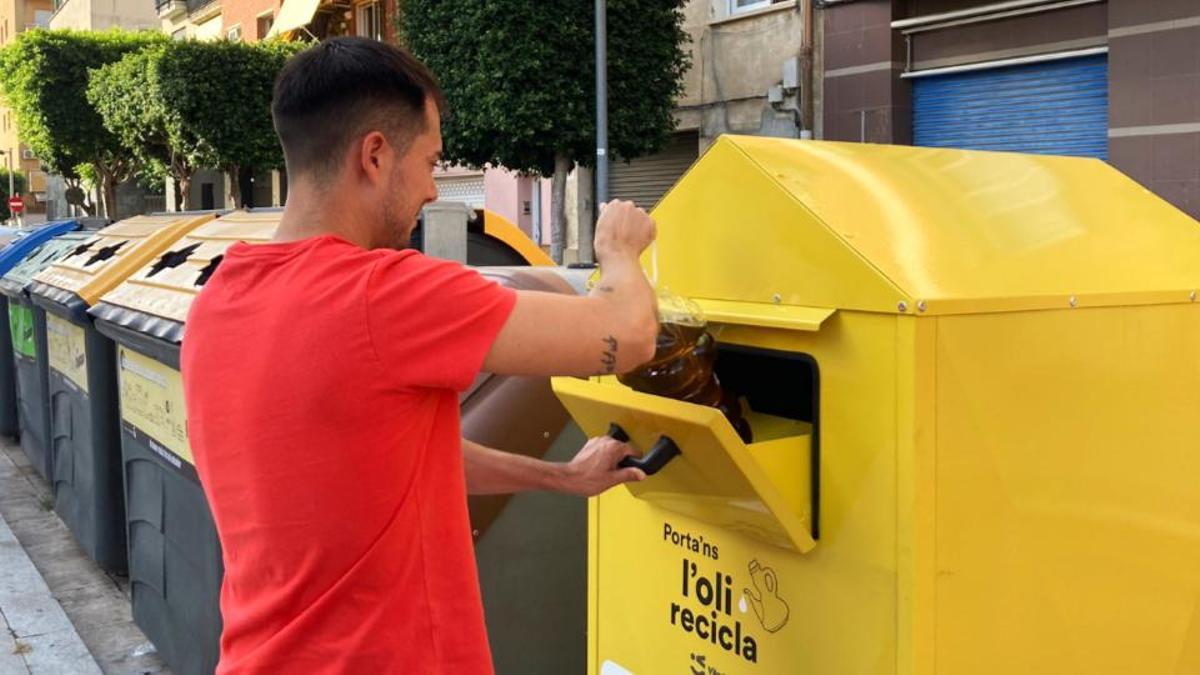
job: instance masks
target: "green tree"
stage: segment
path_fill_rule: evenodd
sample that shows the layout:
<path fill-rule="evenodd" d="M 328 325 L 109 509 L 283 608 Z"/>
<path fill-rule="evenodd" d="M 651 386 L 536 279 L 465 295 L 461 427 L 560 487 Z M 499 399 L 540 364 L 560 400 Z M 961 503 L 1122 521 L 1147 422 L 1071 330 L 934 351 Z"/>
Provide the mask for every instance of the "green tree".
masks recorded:
<path fill-rule="evenodd" d="M 0 168 L 0 221 L 9 219 L 12 215 L 8 205 L 8 200 L 10 196 L 9 189 L 9 177 L 10 173 L 7 168 Z M 14 192 L 19 195 L 25 194 L 26 189 L 26 179 L 24 174 L 19 171 L 14 170 L 12 173 Z"/>
<path fill-rule="evenodd" d="M 105 65 L 91 72 L 87 92 L 88 100 L 100 115 L 105 128 L 116 137 L 133 162 L 134 169 L 142 183 L 162 184 L 161 178 L 168 174 L 186 189 L 196 168 L 189 163 L 186 157 L 172 151 L 166 129 L 165 108 L 152 82 L 152 64 L 163 48 L 156 47 L 128 54 L 119 61 Z M 180 206 L 176 195 L 176 207 Z"/>
<path fill-rule="evenodd" d="M 116 185 L 132 176 L 133 163 L 116 137 L 105 128 L 98 113 L 86 97 L 89 70 L 120 60 L 125 55 L 168 40 L 160 33 L 123 31 L 87 32 L 64 30 L 36 30 L 25 32 L 0 51 L 0 92 L 15 114 L 19 135 L 50 171 L 62 175 L 68 183 L 68 200 L 94 215 L 96 209 L 86 199 L 80 185 L 79 166 L 90 166 L 98 181 L 105 213 L 114 214 Z"/>
<path fill-rule="evenodd" d="M 236 178 L 242 167 L 275 168 L 283 165 L 282 152 L 272 125 L 270 106 L 274 79 L 288 57 L 305 45 L 272 41 L 262 43 L 175 41 L 131 55 L 93 72 L 88 97 L 100 112 L 105 124 L 136 161 L 141 175 L 148 182 L 170 174 L 176 185 L 176 199 L 189 209 L 190 182 L 196 170 L 203 168 L 221 169 L 231 174 L 234 204 L 243 205 Z"/>
<path fill-rule="evenodd" d="M 218 168 L 230 174 L 235 205 L 244 205 L 237 178 L 242 168 L 272 169 L 284 166 L 282 150 L 274 130 L 270 109 L 275 78 L 289 57 L 309 45 L 272 40 L 253 44 L 224 41 L 209 42 L 173 41 L 154 58 L 151 80 L 156 94 L 162 102 L 169 147 L 194 166 Z"/>
<path fill-rule="evenodd" d="M 404 43 L 437 74 L 450 104 L 450 114 L 443 121 L 446 160 L 474 167 L 501 166 L 526 174 L 553 177 L 552 256 L 561 263 L 565 237 L 565 181 L 575 164 L 591 165 L 595 157 L 594 2 L 587 0 L 402 0 L 399 27 Z M 682 78 L 690 64 L 686 46 L 688 38 L 682 27 L 684 0 L 608 0 L 609 49 L 608 53 L 610 151 L 626 161 L 661 150 L 674 128 L 672 109 L 683 88 Z"/>

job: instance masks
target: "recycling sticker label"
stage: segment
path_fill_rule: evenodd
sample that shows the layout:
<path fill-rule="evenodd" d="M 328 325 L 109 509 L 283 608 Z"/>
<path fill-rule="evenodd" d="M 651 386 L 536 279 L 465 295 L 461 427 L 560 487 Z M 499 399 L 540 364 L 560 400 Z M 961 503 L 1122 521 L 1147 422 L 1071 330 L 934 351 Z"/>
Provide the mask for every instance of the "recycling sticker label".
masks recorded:
<path fill-rule="evenodd" d="M 670 623 L 680 630 L 748 663 L 758 663 L 761 633 L 776 633 L 787 624 L 791 609 L 780 593 L 780 583 L 775 570 L 754 558 L 744 567 L 720 565 L 719 545 L 688 533 L 680 533 L 668 522 L 663 523 L 663 539 L 681 546 L 693 554 L 681 557 L 678 579 L 678 596 L 670 605 Z M 693 656 L 693 661 L 704 661 L 703 657 Z"/>
<path fill-rule="evenodd" d="M 87 370 L 86 339 L 83 328 L 71 322 L 54 315 L 47 313 L 46 322 L 48 355 L 50 367 L 65 377 L 69 384 L 79 388 L 85 395 L 89 390 Z"/>
<path fill-rule="evenodd" d="M 794 609 L 785 575 L 778 570 L 788 554 L 770 546 L 751 547 L 718 529 L 702 528 L 678 518 L 658 519 L 655 546 L 633 545 L 633 539 L 643 543 L 650 528 L 649 523 L 637 528 L 638 536 L 618 542 L 606 541 L 620 550 L 610 558 L 600 556 L 620 566 L 640 554 L 643 564 L 635 582 L 637 599 L 606 605 L 602 587 L 599 635 L 611 641 L 599 649 L 601 673 L 612 675 L 643 675 L 660 672 L 677 672 L 695 675 L 725 675 L 758 671 L 773 672 L 776 665 L 787 661 L 794 643 L 781 635 L 792 619 Z M 629 624 L 637 634 L 613 635 Z M 601 587 L 611 577 L 601 572 Z M 652 565 L 646 561 L 647 554 L 654 558 Z"/>
<path fill-rule="evenodd" d="M 35 326 L 33 313 L 30 307 L 22 305 L 10 300 L 9 306 L 10 333 L 14 352 L 17 356 L 29 359 L 36 358 L 37 354 L 35 335 Z"/>

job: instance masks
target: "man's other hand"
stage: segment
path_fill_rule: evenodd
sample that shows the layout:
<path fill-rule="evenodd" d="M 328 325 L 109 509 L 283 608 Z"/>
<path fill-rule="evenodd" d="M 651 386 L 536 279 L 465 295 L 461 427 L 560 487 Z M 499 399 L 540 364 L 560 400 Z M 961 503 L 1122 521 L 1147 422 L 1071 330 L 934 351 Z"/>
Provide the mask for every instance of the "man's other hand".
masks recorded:
<path fill-rule="evenodd" d="M 634 453 L 629 445 L 605 436 L 590 439 L 571 461 L 563 466 L 560 491 L 586 497 L 595 496 L 614 486 L 624 483 L 641 481 L 646 477 L 644 472 L 636 468 L 620 468 L 616 465 L 623 458 Z"/>
<path fill-rule="evenodd" d="M 613 263 L 618 259 L 624 259 L 634 263 L 646 248 L 655 240 L 657 232 L 655 222 L 645 211 L 629 201 L 614 200 L 602 206 L 595 230 L 594 249 L 598 261 L 602 268 Z"/>

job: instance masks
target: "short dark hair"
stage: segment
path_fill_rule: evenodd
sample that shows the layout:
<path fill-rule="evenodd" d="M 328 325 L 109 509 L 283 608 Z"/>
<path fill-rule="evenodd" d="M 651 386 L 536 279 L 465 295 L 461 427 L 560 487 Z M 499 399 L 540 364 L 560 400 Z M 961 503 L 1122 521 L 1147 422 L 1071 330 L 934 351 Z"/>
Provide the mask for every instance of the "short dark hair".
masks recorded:
<path fill-rule="evenodd" d="M 445 110 L 445 100 L 435 77 L 421 62 L 402 48 L 375 40 L 355 37 L 338 37 L 323 42 L 292 57 L 276 78 L 272 106 L 274 126 L 282 144 L 289 175 L 312 174 L 323 176 L 335 172 L 349 144 L 371 130 L 382 130 L 405 152 L 415 137 L 425 129 L 425 104 L 431 97 L 439 108 Z"/>

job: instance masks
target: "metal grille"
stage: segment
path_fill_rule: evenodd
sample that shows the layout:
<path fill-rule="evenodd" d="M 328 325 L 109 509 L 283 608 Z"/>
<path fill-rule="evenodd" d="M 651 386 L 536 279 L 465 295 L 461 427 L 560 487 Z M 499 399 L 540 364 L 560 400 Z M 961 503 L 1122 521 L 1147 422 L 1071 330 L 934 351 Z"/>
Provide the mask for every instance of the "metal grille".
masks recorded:
<path fill-rule="evenodd" d="M 466 176 L 442 177 L 435 180 L 438 190 L 440 201 L 451 201 L 462 202 L 473 208 L 483 208 L 485 192 L 483 175 Z"/>
<path fill-rule="evenodd" d="M 665 149 L 658 154 L 626 162 L 617 160 L 610 167 L 610 198 L 633 201 L 637 205 L 648 209 L 653 207 L 698 158 L 698 132 L 677 133 Z"/>
<path fill-rule="evenodd" d="M 1081 58 L 944 75 L 936 75 L 913 80 L 913 128 L 915 145 L 1107 158 L 1108 100 L 1107 56 L 1101 55 Z"/>

